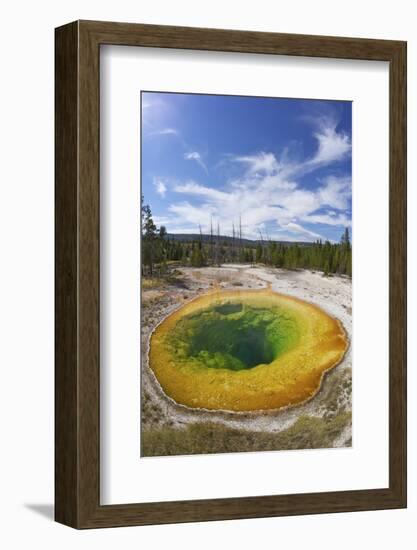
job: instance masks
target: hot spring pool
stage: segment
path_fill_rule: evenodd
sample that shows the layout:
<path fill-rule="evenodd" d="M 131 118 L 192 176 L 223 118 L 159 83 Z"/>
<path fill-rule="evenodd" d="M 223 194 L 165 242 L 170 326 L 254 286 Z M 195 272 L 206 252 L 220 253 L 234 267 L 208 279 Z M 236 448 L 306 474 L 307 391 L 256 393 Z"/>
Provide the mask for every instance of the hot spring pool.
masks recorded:
<path fill-rule="evenodd" d="M 178 403 L 195 408 L 241 411 L 260 410 L 278 408 L 299 403 L 313 396 L 319 389 L 323 373 L 340 362 L 348 346 L 347 338 L 341 323 L 313 304 L 268 290 L 255 291 L 233 291 L 217 292 L 200 297 L 190 302 L 169 316 L 155 330 L 150 341 L 149 364 L 165 393 Z"/>

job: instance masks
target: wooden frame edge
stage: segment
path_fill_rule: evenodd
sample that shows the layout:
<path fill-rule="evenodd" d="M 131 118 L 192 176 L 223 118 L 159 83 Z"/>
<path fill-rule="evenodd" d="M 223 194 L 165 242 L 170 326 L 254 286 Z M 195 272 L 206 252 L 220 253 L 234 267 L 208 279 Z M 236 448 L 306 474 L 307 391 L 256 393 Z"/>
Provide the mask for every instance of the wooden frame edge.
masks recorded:
<path fill-rule="evenodd" d="M 56 444 L 55 459 L 55 520 L 78 529 L 119 526 L 250 518 L 400 508 L 406 506 L 406 42 L 268 33 L 86 21 L 77 21 L 56 29 L 55 44 L 56 180 L 55 184 L 56 228 L 55 431 Z M 390 228 L 390 266 L 390 416 L 389 489 L 203 500 L 104 506 L 99 503 L 99 163 L 99 44 L 116 44 L 208 50 L 389 61 L 390 67 Z"/>
<path fill-rule="evenodd" d="M 77 210 L 78 178 L 78 23 L 74 22 L 55 31 L 55 520 L 64 524 L 72 526 L 79 526 L 78 509 L 79 498 L 78 491 L 78 461 L 77 457 L 78 439 L 77 419 L 78 415 L 78 378 L 77 367 L 78 351 L 77 274 L 78 256 L 78 214 Z"/>

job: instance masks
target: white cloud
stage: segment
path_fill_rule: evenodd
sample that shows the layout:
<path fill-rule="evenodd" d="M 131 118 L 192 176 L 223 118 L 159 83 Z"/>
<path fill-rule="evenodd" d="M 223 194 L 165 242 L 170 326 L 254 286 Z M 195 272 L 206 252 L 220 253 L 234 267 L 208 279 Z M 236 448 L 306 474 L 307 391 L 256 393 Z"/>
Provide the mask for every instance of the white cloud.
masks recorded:
<path fill-rule="evenodd" d="M 164 128 L 150 132 L 149 135 L 153 136 L 154 135 L 162 136 L 169 135 L 179 136 L 179 132 L 176 129 L 168 127 L 169 128 Z"/>
<path fill-rule="evenodd" d="M 155 185 L 156 191 L 160 196 L 164 198 L 166 194 L 167 188 L 164 182 L 160 179 L 154 179 L 153 183 L 154 187 Z"/>
<path fill-rule="evenodd" d="M 332 129 L 327 129 L 325 133 L 321 134 L 316 134 L 316 136 L 319 141 L 319 149 L 314 160 L 317 164 L 328 164 L 331 162 L 342 160 L 347 156 L 351 149 L 350 141 L 347 135 L 338 134 Z"/>
<path fill-rule="evenodd" d="M 322 166 L 326 166 L 336 162 L 340 162 L 349 156 L 351 152 L 351 138 L 345 133 L 337 131 L 337 119 L 327 116 L 323 116 L 312 120 L 312 122 L 316 129 L 314 136 L 318 143 L 318 147 L 316 152 L 313 157 L 307 160 L 301 167 L 303 171 L 310 171 Z"/>
<path fill-rule="evenodd" d="M 149 130 L 154 130 L 157 134 L 158 128 L 166 128 L 166 121 L 172 109 L 170 102 L 165 101 L 160 94 L 148 93 L 142 93 L 142 99 L 141 103 L 142 111 L 142 121 L 144 125 L 146 125 Z"/>
<path fill-rule="evenodd" d="M 195 195 L 205 197 L 220 201 L 226 201 L 231 197 L 228 193 L 209 187 L 201 185 L 197 183 L 191 181 L 184 184 L 177 185 L 173 188 L 175 192 L 188 194 Z"/>
<path fill-rule="evenodd" d="M 215 207 L 208 204 L 203 208 L 194 206 L 188 202 L 184 202 L 179 204 L 173 204 L 169 206 L 169 211 L 177 216 L 172 220 L 174 225 L 181 225 L 192 224 L 195 233 L 200 224 L 204 228 L 205 232 L 210 225 L 210 223 L 213 215 L 215 215 L 216 211 Z"/>
<path fill-rule="evenodd" d="M 279 182 L 281 186 L 289 179 L 317 170 L 318 168 L 328 166 L 346 159 L 351 154 L 351 141 L 349 136 L 342 132 L 337 132 L 337 121 L 331 117 L 321 117 L 308 120 L 312 122 L 316 129 L 313 135 L 317 141 L 317 149 L 313 156 L 303 161 L 298 162 L 290 161 L 288 157 L 288 152 L 285 147 L 280 162 L 272 152 L 267 153 L 262 151 L 252 155 L 244 156 L 239 156 L 229 155 L 225 157 L 232 161 L 247 164 L 247 175 L 252 176 L 262 177 L 265 183 L 266 178 L 271 178 L 271 181 Z"/>
<path fill-rule="evenodd" d="M 172 190 L 179 194 L 200 198 L 203 202 L 196 207 L 189 202 L 171 205 L 169 211 L 176 216 L 172 219 L 172 225 L 194 224 L 194 228 L 201 224 L 204 232 L 208 230 L 212 215 L 219 222 L 224 232 L 231 232 L 232 224 L 236 227 L 241 215 L 245 237 L 258 238 L 260 224 L 269 224 L 270 228 L 275 226 L 275 231 L 298 237 L 302 240 L 315 240 L 323 236 L 303 227 L 303 223 L 345 227 L 350 225 L 350 217 L 345 211 L 348 207 L 350 192 L 350 178 L 328 177 L 315 191 L 298 187 L 296 183 L 280 180 L 279 176 L 259 178 L 254 175 L 251 179 L 247 177 L 223 190 L 199 184 L 193 181 L 175 185 Z"/>
<path fill-rule="evenodd" d="M 170 224 L 172 220 L 169 217 L 165 216 L 153 216 L 154 223 L 158 226 L 164 225 L 165 226 L 168 224 Z"/>
<path fill-rule="evenodd" d="M 164 107 L 168 107 L 167 106 L 166 102 L 162 99 L 161 94 L 148 93 L 144 92 L 142 95 L 142 100 L 141 104 L 143 109 L 157 108 L 159 110 Z"/>
<path fill-rule="evenodd" d="M 294 222 L 290 222 L 282 227 L 283 231 L 288 231 L 297 235 L 301 237 L 303 237 L 309 240 L 314 239 L 314 240 L 318 239 L 322 239 L 323 237 L 319 234 L 309 230 Z"/>
<path fill-rule="evenodd" d="M 195 151 L 191 151 L 184 154 L 184 159 L 187 160 L 193 160 L 197 162 L 203 169 L 208 174 L 208 170 L 206 165 L 202 159 L 201 155 L 199 152 Z"/>
<path fill-rule="evenodd" d="M 333 119 L 323 117 L 314 121 L 317 150 L 311 157 L 298 163 L 282 155 L 279 162 L 273 153 L 262 151 L 256 154 L 243 156 L 226 155 L 227 160 L 245 167 L 242 175 L 230 181 L 221 189 L 191 181 L 183 183 L 176 182 L 170 189 L 188 200 L 170 205 L 168 231 L 181 232 L 196 232 L 200 224 L 203 231 L 208 233 L 212 220 L 216 227 L 218 222 L 222 232 L 231 234 L 233 223 L 236 229 L 241 218 L 244 237 L 258 239 L 260 227 L 263 233 L 268 229 L 271 238 L 311 241 L 325 237 L 310 228 L 316 224 L 342 228 L 351 226 L 350 213 L 351 177 L 331 175 L 319 181 L 319 186 L 314 189 L 302 187 L 297 181 L 301 176 L 345 159 L 350 154 L 351 144 L 348 136 L 337 131 L 337 125 Z M 200 154 L 196 151 L 190 151 L 183 156 L 187 160 L 193 160 L 208 172 Z M 200 200 L 195 204 L 195 197 Z M 303 226 L 309 224 L 309 229 Z"/>
<path fill-rule="evenodd" d="M 285 209 L 289 217 L 293 218 L 297 218 L 320 208 L 320 200 L 317 192 L 301 189 L 297 189 L 283 195 L 280 201 L 280 205 Z"/>
<path fill-rule="evenodd" d="M 279 166 L 274 154 L 270 153 L 260 152 L 256 154 L 248 156 L 237 156 L 232 158 L 235 162 L 239 162 L 244 163 L 248 165 L 248 170 L 250 174 L 261 173 L 270 175 L 277 172 L 279 168 Z"/>
<path fill-rule="evenodd" d="M 178 135 L 178 131 L 176 129 L 172 128 L 164 128 L 158 132 L 160 136 L 161 135 Z"/>
<path fill-rule="evenodd" d="M 351 177 L 340 177 L 330 176 L 325 181 L 323 186 L 319 190 L 320 203 L 340 210 L 347 210 L 351 195 Z"/>
<path fill-rule="evenodd" d="M 319 147 L 314 161 L 319 164 L 323 163 L 328 164 L 332 162 L 343 160 L 351 151 L 351 143 L 350 138 L 347 134 L 336 131 L 336 122 L 330 119 L 324 119 L 319 125 L 319 129 L 315 134 Z"/>
<path fill-rule="evenodd" d="M 282 190 L 287 191 L 293 190 L 297 188 L 297 183 L 282 176 L 277 174 L 273 175 L 264 175 L 254 174 L 252 175 L 244 176 L 240 178 L 230 181 L 230 188 L 247 190 L 249 189 L 258 190 L 261 188 L 265 190 L 276 191 Z"/>
<path fill-rule="evenodd" d="M 334 214 L 326 213 L 324 214 L 313 214 L 307 215 L 302 217 L 302 221 L 313 224 L 321 224 L 325 225 L 336 226 L 351 227 L 351 219 L 344 214 Z"/>

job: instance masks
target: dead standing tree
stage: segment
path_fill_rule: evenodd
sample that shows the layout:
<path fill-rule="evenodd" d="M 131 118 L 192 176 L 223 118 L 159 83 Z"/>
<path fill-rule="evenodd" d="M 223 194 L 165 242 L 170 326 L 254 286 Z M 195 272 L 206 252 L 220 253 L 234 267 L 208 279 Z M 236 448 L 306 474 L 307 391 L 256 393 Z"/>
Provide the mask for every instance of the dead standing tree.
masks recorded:
<path fill-rule="evenodd" d="M 217 223 L 216 248 L 215 246 L 215 263 L 218 267 L 220 264 L 220 229 L 219 220 Z"/>
<path fill-rule="evenodd" d="M 244 255 L 242 249 L 242 225 L 241 214 L 239 217 L 239 262 L 242 263 L 243 263 L 244 259 Z"/>
<path fill-rule="evenodd" d="M 211 215 L 210 230 L 210 255 L 211 265 L 214 265 L 214 261 L 213 236 L 213 220 Z"/>
<path fill-rule="evenodd" d="M 232 244 L 231 259 L 233 263 L 235 260 L 235 228 L 234 223 L 233 221 L 232 228 Z"/>

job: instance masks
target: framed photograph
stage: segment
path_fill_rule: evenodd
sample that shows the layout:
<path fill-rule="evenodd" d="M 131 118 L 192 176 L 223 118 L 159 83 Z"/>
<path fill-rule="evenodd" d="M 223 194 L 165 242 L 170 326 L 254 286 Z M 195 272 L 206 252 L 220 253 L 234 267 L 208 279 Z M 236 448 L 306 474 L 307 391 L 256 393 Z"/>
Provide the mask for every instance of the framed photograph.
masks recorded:
<path fill-rule="evenodd" d="M 76 21 L 56 30 L 56 520 L 76 529 L 397 508 L 406 507 L 406 42 L 84 21 Z"/>

